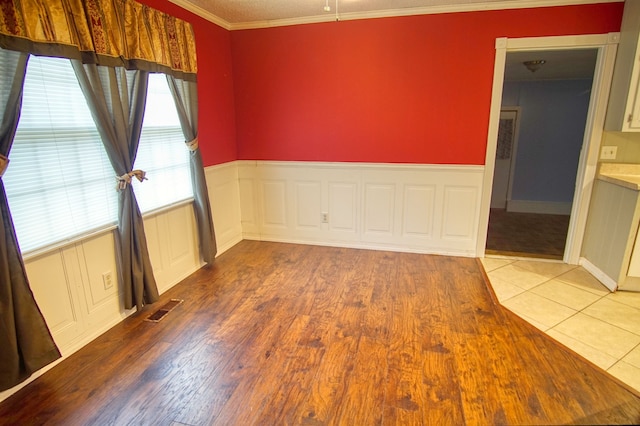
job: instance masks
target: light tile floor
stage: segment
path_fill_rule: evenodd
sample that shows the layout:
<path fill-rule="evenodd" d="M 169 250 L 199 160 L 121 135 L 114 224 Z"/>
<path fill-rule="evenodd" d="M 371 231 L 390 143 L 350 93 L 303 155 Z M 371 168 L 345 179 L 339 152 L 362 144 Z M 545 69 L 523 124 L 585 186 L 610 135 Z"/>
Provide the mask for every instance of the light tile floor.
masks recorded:
<path fill-rule="evenodd" d="M 553 261 L 519 260 L 512 258 L 486 257 L 481 259 L 495 294 L 502 305 L 558 341 L 640 392 L 640 293 L 626 292 L 621 291 L 612 293 L 582 267 Z"/>

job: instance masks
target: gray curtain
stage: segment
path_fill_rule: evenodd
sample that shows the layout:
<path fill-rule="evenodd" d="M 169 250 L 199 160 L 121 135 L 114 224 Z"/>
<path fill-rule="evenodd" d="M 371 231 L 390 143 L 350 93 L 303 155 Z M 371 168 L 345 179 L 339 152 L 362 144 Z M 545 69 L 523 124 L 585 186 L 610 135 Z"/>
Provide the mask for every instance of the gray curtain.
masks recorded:
<path fill-rule="evenodd" d="M 167 74 L 167 80 L 173 96 L 187 146 L 190 150 L 190 165 L 194 196 L 194 208 L 196 217 L 201 255 L 205 263 L 210 264 L 214 261 L 217 251 L 212 215 L 209 199 L 201 153 L 198 147 L 197 133 L 198 123 L 198 110 L 197 87 L 196 82 L 181 80 Z"/>
<path fill-rule="evenodd" d="M 117 240 L 119 273 L 124 286 L 124 300 L 126 310 L 136 306 L 139 310 L 146 304 L 157 301 L 159 296 L 148 252 L 142 217 L 130 181 L 134 177 L 141 181 L 145 179 L 143 171 L 133 170 L 141 132 L 146 100 L 148 77 L 148 72 L 121 68 L 97 66 L 93 64 L 83 65 L 80 61 L 72 60 L 73 67 L 94 119 L 112 166 L 117 176 L 119 196 L 119 207 Z"/>
<path fill-rule="evenodd" d="M 31 292 L 9 209 L 5 190 L 1 177 L 8 163 L 9 154 L 17 127 L 21 108 L 23 87 L 28 58 L 27 54 L 0 49 L 0 107 L 3 111 L 0 127 L 0 310 L 0 391 L 8 389 L 22 382 L 34 372 L 54 361 L 61 356 Z"/>

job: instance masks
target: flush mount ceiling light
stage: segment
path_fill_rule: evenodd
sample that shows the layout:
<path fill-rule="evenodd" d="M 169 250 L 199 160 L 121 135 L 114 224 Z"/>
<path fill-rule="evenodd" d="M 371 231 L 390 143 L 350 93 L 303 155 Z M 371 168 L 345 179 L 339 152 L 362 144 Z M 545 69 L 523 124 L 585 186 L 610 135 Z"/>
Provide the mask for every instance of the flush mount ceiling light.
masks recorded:
<path fill-rule="evenodd" d="M 533 73 L 540 69 L 542 65 L 546 63 L 546 60 L 540 59 L 537 60 L 525 61 L 524 60 L 523 64 L 527 69 Z"/>

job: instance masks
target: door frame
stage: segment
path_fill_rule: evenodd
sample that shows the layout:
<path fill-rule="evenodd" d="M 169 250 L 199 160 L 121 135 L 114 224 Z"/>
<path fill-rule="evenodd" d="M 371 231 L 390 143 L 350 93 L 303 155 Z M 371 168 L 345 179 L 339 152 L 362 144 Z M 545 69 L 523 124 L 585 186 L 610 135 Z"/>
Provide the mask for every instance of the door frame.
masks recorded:
<path fill-rule="evenodd" d="M 506 52 L 553 50 L 597 49 L 598 51 L 584 135 L 579 159 L 573 203 L 563 261 L 569 264 L 578 264 L 584 233 L 593 183 L 595 178 L 599 149 L 603 131 L 609 93 L 619 38 L 619 33 L 594 35 L 518 38 L 497 38 L 495 45 L 496 52 L 494 66 L 494 73 L 481 201 L 476 253 L 478 257 L 484 257 L 487 238 L 498 130 L 504 80 Z"/>
<path fill-rule="evenodd" d="M 509 160 L 509 174 L 507 177 L 507 191 L 505 195 L 505 210 L 507 210 L 512 196 L 513 182 L 516 164 L 516 160 L 518 145 L 519 133 L 521 114 L 521 106 L 501 106 L 499 118 L 504 113 L 515 113 L 515 119 L 513 133 L 513 137 L 511 149 L 511 156 Z M 492 179 L 492 192 L 493 190 L 493 184 L 495 183 Z M 494 173 L 495 171 L 495 161 L 494 163 Z M 497 147 L 497 140 L 496 145 Z"/>

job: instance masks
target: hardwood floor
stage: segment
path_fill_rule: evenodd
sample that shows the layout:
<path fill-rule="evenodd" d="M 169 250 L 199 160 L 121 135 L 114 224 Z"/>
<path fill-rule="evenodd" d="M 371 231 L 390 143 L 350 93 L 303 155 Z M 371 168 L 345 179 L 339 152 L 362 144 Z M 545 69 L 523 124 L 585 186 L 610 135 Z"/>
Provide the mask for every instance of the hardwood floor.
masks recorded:
<path fill-rule="evenodd" d="M 490 213 L 486 249 L 486 254 L 554 259 L 561 260 L 564 254 L 570 216 L 566 215 L 540 214 L 528 213 L 508 212 L 504 209 L 497 209 L 491 208 Z"/>
<path fill-rule="evenodd" d="M 124 321 L 0 404 L 0 424 L 129 425 L 279 425 L 283 424 L 330 425 L 385 425 L 631 423 L 640 422 L 640 396 L 503 308 L 494 300 L 477 259 L 244 241 L 219 257 L 214 266 L 203 269 L 162 295 L 161 301 Z M 171 298 L 185 299 L 158 324 L 143 320 Z"/>

